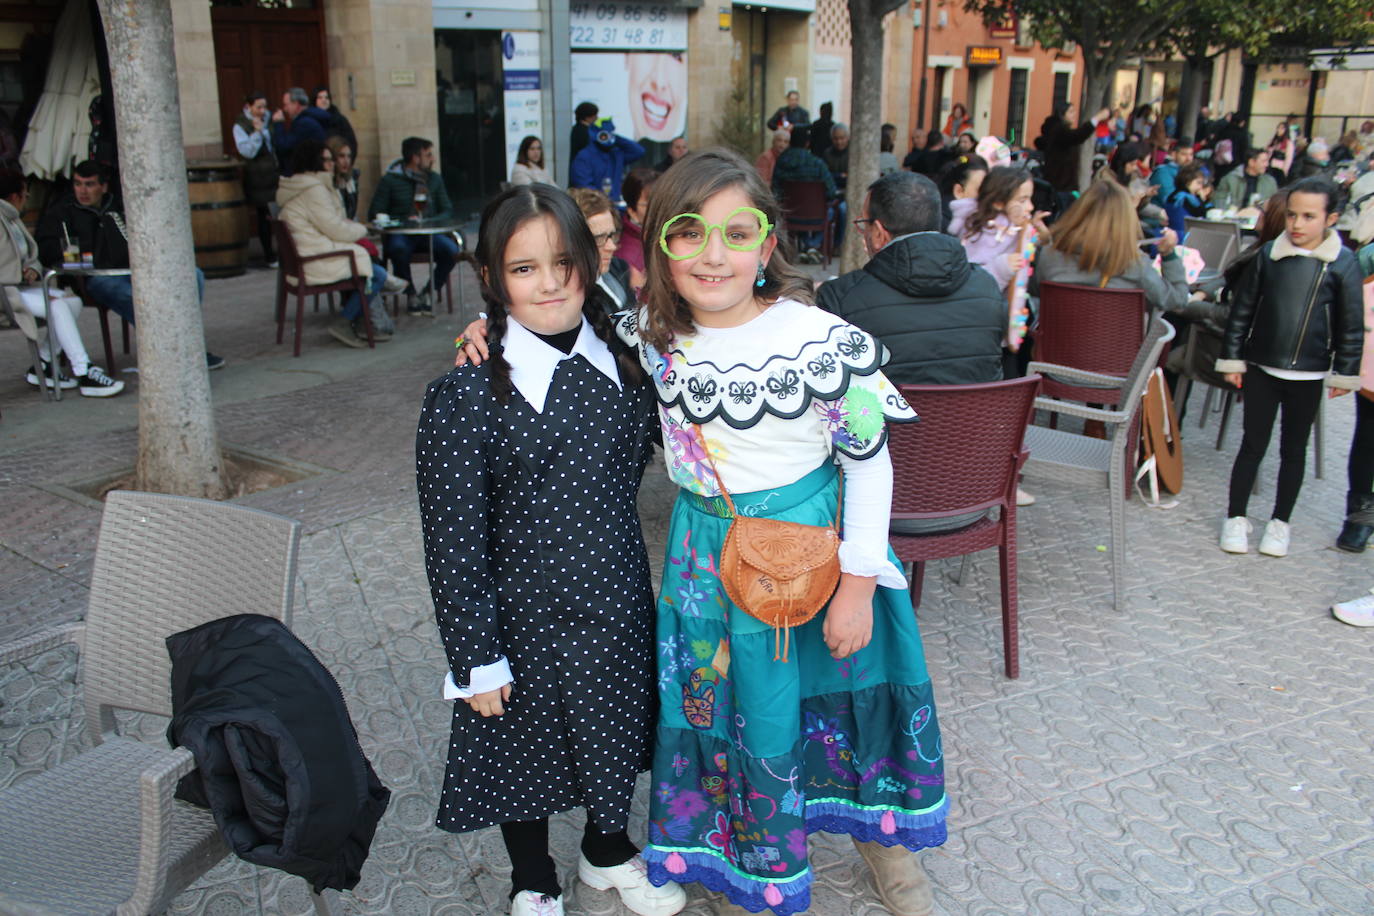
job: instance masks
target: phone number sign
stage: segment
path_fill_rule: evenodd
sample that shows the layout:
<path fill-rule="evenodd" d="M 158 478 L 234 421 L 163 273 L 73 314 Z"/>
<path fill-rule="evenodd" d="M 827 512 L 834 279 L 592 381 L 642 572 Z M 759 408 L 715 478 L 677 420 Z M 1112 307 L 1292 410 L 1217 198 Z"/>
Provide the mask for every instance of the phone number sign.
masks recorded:
<path fill-rule="evenodd" d="M 687 10 L 660 3 L 644 2 L 611 2 L 575 2 L 570 5 L 570 45 L 572 49 L 682 51 L 687 49 Z"/>

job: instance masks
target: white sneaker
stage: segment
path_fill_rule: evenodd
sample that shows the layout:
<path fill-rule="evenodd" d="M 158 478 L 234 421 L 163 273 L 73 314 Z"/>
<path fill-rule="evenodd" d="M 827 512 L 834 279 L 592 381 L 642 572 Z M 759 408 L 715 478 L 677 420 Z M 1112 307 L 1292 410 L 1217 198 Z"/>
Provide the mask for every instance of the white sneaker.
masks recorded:
<path fill-rule="evenodd" d="M 1016 493 L 1016 504 L 1019 508 L 1033 505 L 1037 502 L 1035 496 L 1018 487 Z"/>
<path fill-rule="evenodd" d="M 1271 519 L 1266 526 L 1258 549 L 1260 553 L 1274 557 L 1286 557 L 1288 553 L 1290 540 L 1290 525 L 1277 519 Z"/>
<path fill-rule="evenodd" d="M 1365 628 L 1374 626 L 1374 594 L 1368 594 L 1349 601 L 1335 604 L 1331 608 L 1334 617 L 1342 622 L 1352 626 Z"/>
<path fill-rule="evenodd" d="M 389 274 L 382 287 L 383 292 L 389 294 L 399 293 L 405 290 L 409 284 L 406 280 Z"/>
<path fill-rule="evenodd" d="M 522 891 L 517 893 L 511 902 L 510 916 L 563 916 L 564 910 L 561 896 L 552 897 L 536 891 Z"/>
<path fill-rule="evenodd" d="M 1249 550 L 1248 535 L 1252 529 L 1252 525 L 1246 517 L 1242 516 L 1227 518 L 1223 525 L 1219 543 L 1220 549 L 1229 553 L 1244 554 Z"/>
<path fill-rule="evenodd" d="M 595 867 L 583 856 L 579 857 L 578 871 L 581 881 L 594 889 L 601 890 L 616 889 L 625 907 L 639 916 L 672 916 L 684 909 L 687 903 L 687 896 L 681 885 L 671 882 L 657 888 L 648 880 L 646 867 L 641 857 L 637 855 L 623 864 L 610 867 Z"/>

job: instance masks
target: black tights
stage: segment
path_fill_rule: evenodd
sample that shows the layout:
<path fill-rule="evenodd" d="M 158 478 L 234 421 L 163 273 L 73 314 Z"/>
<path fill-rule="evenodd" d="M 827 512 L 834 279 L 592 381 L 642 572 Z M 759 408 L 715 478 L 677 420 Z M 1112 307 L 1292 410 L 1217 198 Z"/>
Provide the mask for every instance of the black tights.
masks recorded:
<path fill-rule="evenodd" d="M 522 891 L 534 891 L 551 896 L 559 896 L 561 892 L 556 866 L 548 851 L 549 824 L 547 817 L 535 820 L 507 822 L 500 825 L 503 838 L 512 866 L 512 895 Z M 581 844 L 581 852 L 594 867 L 609 867 L 623 864 L 639 852 L 624 830 L 608 834 L 600 832 L 589 815 Z"/>
<path fill-rule="evenodd" d="M 269 209 L 265 204 L 256 208 L 259 238 L 266 262 L 276 260 L 273 247 L 273 235 Z"/>
<path fill-rule="evenodd" d="M 1244 376 L 1243 440 L 1232 470 L 1227 517 L 1245 516 L 1260 464 L 1268 447 L 1276 417 L 1282 409 L 1280 440 L 1280 466 L 1272 518 L 1288 523 L 1304 479 L 1307 445 L 1324 393 L 1321 380 L 1286 380 L 1272 376 L 1258 366 L 1251 364 Z"/>
<path fill-rule="evenodd" d="M 1356 422 L 1348 462 L 1348 486 L 1350 493 L 1364 495 L 1374 494 L 1374 401 L 1357 392 L 1354 396 L 1356 403 Z"/>

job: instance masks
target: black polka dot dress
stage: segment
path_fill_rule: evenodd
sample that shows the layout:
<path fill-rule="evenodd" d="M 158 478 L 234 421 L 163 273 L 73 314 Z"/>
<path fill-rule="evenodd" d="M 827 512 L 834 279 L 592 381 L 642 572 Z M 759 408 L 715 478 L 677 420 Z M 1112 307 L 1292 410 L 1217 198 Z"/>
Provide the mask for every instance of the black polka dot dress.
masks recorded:
<path fill-rule="evenodd" d="M 641 475 L 652 455 L 653 397 L 645 385 L 616 384 L 580 355 L 558 362 L 541 415 L 514 390 L 504 406 L 490 394 L 487 367 L 463 367 L 430 385 L 417 433 L 417 476 L 427 567 L 441 637 L 455 682 L 466 685 L 471 669 L 507 657 L 515 679 L 504 716 L 484 718 L 456 700 L 437 826 L 460 832 L 585 806 L 603 832 L 625 829 L 636 774 L 649 766 L 656 711 L 652 588 L 635 502 Z"/>

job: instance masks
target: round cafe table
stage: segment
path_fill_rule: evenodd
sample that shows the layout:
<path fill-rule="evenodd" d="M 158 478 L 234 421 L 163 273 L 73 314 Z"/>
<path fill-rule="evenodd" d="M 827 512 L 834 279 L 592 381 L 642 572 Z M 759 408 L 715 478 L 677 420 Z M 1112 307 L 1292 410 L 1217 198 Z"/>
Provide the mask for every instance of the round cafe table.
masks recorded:
<path fill-rule="evenodd" d="M 457 244 L 459 256 L 466 254 L 466 246 L 460 223 L 456 220 L 448 217 L 410 219 L 380 224 L 375 222 L 370 225 L 384 236 L 391 235 L 430 236 L 445 234 L 451 234 Z M 434 244 L 426 245 L 431 282 L 434 275 Z M 450 277 L 450 282 L 457 286 L 459 301 L 459 310 L 463 308 L 462 284 Z M 453 312 L 452 299 L 450 296 L 449 311 Z M 436 288 L 435 295 L 440 292 Z"/>

